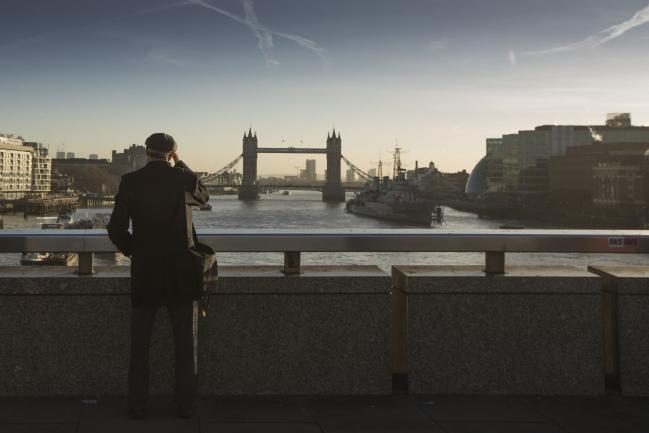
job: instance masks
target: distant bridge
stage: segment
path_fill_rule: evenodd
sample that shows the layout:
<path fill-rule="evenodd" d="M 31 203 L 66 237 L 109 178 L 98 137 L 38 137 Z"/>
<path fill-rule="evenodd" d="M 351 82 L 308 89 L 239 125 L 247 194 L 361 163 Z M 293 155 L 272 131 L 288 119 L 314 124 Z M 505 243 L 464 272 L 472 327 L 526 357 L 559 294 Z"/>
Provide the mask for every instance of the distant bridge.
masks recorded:
<path fill-rule="evenodd" d="M 270 184 L 260 183 L 258 186 L 260 190 L 268 189 L 287 190 L 299 190 L 322 191 L 327 186 L 323 183 L 317 184 Z M 214 184 L 207 184 L 207 189 L 223 189 L 227 188 L 232 189 L 238 189 L 243 186 L 240 184 L 222 184 L 218 185 Z M 352 184 L 344 183 L 340 185 L 346 191 L 360 191 L 364 189 L 365 185 L 356 183 Z"/>
<path fill-rule="evenodd" d="M 350 184 L 344 185 L 341 181 L 341 162 L 345 162 L 360 178 L 368 182 L 372 180 L 371 176 L 359 168 L 341 154 L 341 140 L 340 133 L 336 136 L 335 129 L 332 136 L 328 135 L 325 148 L 304 148 L 298 147 L 274 148 L 258 147 L 257 135 L 250 129 L 243 137 L 243 152 L 223 168 L 202 178 L 203 183 L 209 188 L 237 188 L 239 199 L 257 199 L 261 188 L 296 189 L 305 189 L 322 191 L 324 201 L 337 202 L 345 201 L 345 190 L 361 190 L 362 186 Z M 284 184 L 270 185 L 260 184 L 257 179 L 257 158 L 259 153 L 288 154 L 325 154 L 327 158 L 327 164 L 326 179 L 324 183 L 307 185 L 301 184 Z M 232 169 L 243 159 L 243 181 L 241 185 L 223 185 L 221 176 Z"/>

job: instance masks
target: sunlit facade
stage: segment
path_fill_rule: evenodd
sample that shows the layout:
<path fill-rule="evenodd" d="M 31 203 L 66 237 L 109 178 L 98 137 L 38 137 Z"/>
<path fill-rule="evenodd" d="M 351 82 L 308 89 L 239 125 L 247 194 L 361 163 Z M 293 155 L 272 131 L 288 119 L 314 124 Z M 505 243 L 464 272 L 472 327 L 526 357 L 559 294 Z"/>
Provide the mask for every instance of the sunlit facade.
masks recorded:
<path fill-rule="evenodd" d="M 23 145 L 22 139 L 11 136 L 0 136 L 0 198 L 5 199 L 16 199 L 24 197 L 32 189 L 32 167 L 33 149 Z"/>

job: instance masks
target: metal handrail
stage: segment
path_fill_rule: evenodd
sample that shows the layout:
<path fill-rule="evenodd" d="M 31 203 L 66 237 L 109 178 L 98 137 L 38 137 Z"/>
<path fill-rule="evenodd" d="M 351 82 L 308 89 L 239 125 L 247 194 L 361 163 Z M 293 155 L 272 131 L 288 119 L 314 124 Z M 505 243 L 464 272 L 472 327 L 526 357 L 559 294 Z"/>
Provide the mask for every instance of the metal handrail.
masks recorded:
<path fill-rule="evenodd" d="M 229 229 L 225 230 L 198 230 L 199 239 L 219 252 L 418 252 L 535 252 L 558 253 L 649 253 L 649 231 L 637 230 L 434 230 L 427 229 L 397 230 L 258 230 Z M 0 253 L 23 252 L 113 252 L 117 249 L 110 241 L 105 230 L 0 230 Z"/>

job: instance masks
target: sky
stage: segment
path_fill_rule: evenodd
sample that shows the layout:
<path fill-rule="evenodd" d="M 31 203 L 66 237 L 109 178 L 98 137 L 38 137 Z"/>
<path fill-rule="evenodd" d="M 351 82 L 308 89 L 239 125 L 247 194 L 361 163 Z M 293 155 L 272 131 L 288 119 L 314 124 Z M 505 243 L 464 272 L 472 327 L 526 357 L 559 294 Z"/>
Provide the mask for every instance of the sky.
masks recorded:
<path fill-rule="evenodd" d="M 0 133 L 16 133 L 29 140 L 50 144 L 50 151 L 64 150 L 86 158 L 92 152 L 108 158 L 112 150 L 142 143 L 152 132 L 167 132 L 177 139 L 180 155 L 194 170 L 217 171 L 241 153 L 243 131 L 249 128 L 257 132 L 260 147 L 325 147 L 327 133 L 334 128 L 341 133 L 343 154 L 361 168 L 370 169 L 379 159 L 388 160 L 395 144 L 404 149 L 402 159 L 407 168 L 433 161 L 443 171 L 471 170 L 485 152 L 485 139 L 543 124 L 602 124 L 608 112 L 631 112 L 634 125 L 649 125 L 649 0 L 280 0 L 0 0 Z M 260 155 L 259 174 L 293 174 L 309 155 Z M 325 157 L 315 156 L 319 174 L 325 169 Z"/>

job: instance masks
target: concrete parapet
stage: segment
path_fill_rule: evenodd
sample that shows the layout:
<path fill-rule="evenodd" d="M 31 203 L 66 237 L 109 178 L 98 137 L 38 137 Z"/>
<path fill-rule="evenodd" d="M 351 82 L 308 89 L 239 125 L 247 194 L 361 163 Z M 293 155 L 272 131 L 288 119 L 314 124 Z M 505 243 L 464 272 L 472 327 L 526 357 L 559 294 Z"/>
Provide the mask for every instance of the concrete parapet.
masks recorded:
<path fill-rule="evenodd" d="M 590 266 L 588 270 L 602 277 L 602 288 L 605 301 L 603 312 L 604 322 L 606 349 L 607 372 L 620 388 L 623 395 L 628 396 L 649 396 L 649 267 Z"/>
<path fill-rule="evenodd" d="M 389 363 L 389 339 L 390 317 L 389 276 L 375 267 L 302 267 L 302 275 L 285 277 L 277 268 L 231 268 L 224 271 L 217 293 L 211 298 L 209 315 L 201 330 L 199 364 L 201 391 L 205 394 L 389 394 L 391 390 L 391 375 Z"/>
<path fill-rule="evenodd" d="M 218 290 L 211 296 L 209 317 L 201 320 L 199 331 L 199 380 L 201 394 L 388 394 L 392 390 L 389 364 L 389 276 L 375 267 L 338 267 L 318 268 L 304 267 L 301 276 L 284 276 L 278 267 L 223 268 Z M 128 268 L 99 268 L 94 276 L 79 277 L 69 268 L 14 268 L 0 268 L 0 396 L 49 395 L 125 395 L 128 363 L 130 302 Z M 167 313 L 162 309 L 158 312 L 151 349 L 151 394 L 171 394 L 173 390 L 173 340 Z"/>
<path fill-rule="evenodd" d="M 393 317 L 402 317 L 401 323 L 396 322 L 393 334 L 393 368 L 397 374 L 407 372 L 411 392 L 438 394 L 484 394 L 597 395 L 605 392 L 602 358 L 602 336 L 600 320 L 600 291 L 598 281 L 585 271 L 571 267 L 531 268 L 509 267 L 505 275 L 487 276 L 479 266 L 393 266 L 394 293 L 393 302 Z"/>

